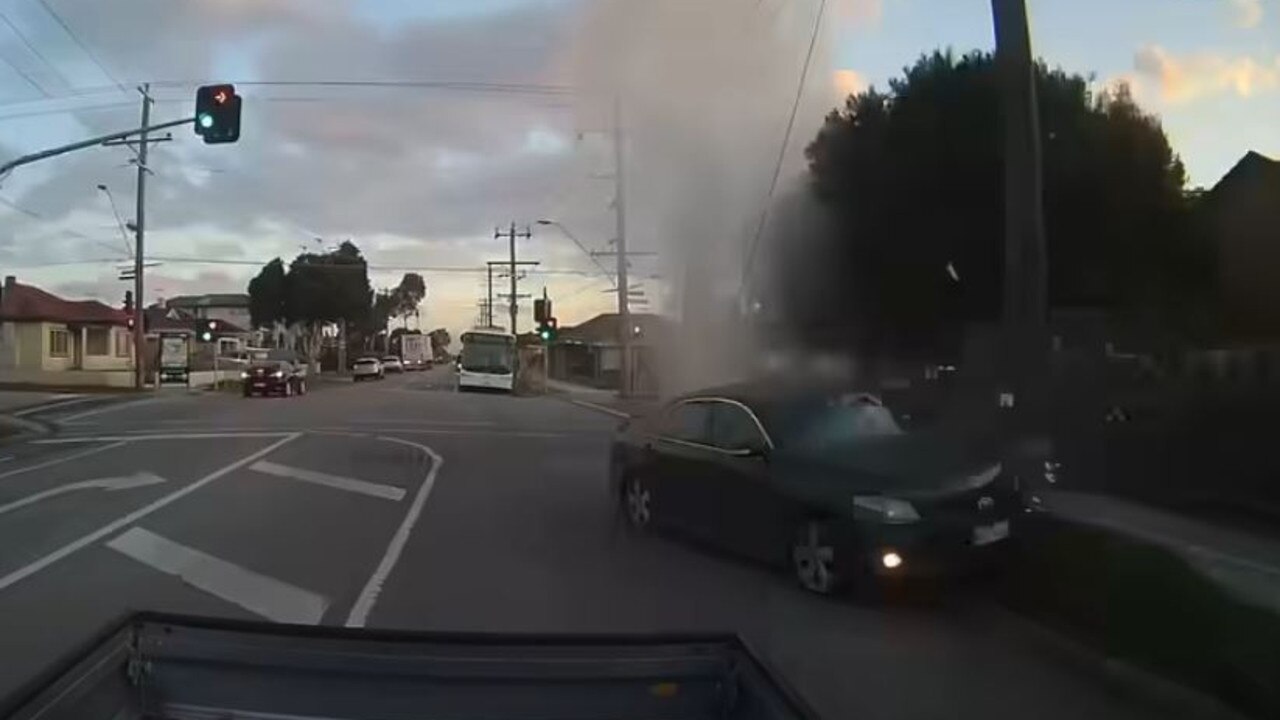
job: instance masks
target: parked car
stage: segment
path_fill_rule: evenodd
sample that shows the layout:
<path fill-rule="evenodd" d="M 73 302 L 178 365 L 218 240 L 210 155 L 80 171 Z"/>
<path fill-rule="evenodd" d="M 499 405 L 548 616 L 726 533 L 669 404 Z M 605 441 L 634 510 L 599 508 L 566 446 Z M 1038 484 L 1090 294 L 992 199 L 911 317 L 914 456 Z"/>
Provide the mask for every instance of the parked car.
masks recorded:
<path fill-rule="evenodd" d="M 356 360 L 353 364 L 352 371 L 353 381 L 359 381 L 369 379 L 382 379 L 385 375 L 381 361 L 375 357 L 363 357 Z"/>
<path fill-rule="evenodd" d="M 999 556 L 1027 507 L 1016 476 L 1004 468 L 998 444 L 949 437 L 938 429 L 906 431 L 878 397 L 868 394 L 791 388 L 773 384 L 747 384 L 694 393 L 674 400 L 649 417 L 627 422 L 619 430 L 611 450 L 610 473 L 621 511 L 633 527 L 665 526 L 765 561 L 789 565 L 802 587 L 825 595 L 854 584 L 895 576 L 947 574 Z"/>
<path fill-rule="evenodd" d="M 287 361 L 261 360 L 254 363 L 240 373 L 243 387 L 243 396 L 248 397 L 255 395 L 280 395 L 286 397 L 305 394 L 306 390 L 305 370 Z"/>
<path fill-rule="evenodd" d="M 385 372 L 390 372 L 397 373 L 404 372 L 405 367 L 400 358 L 396 356 L 386 356 L 381 359 L 381 363 Z"/>

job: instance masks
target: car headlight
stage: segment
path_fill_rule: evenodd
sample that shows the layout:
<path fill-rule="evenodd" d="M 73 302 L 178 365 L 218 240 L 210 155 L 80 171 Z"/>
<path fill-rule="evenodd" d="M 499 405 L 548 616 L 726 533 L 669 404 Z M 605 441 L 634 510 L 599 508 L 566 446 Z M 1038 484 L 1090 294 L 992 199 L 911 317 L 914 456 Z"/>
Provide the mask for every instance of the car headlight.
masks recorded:
<path fill-rule="evenodd" d="M 250 374 L 246 371 L 241 371 L 239 374 L 240 379 L 248 379 Z"/>
<path fill-rule="evenodd" d="M 898 524 L 911 523 L 919 520 L 920 516 L 912 504 L 904 500 L 881 496 L 854 496 L 853 501 L 855 513 L 873 513 L 879 521 L 889 524 Z"/>
<path fill-rule="evenodd" d="M 277 378 L 281 378 L 285 377 L 283 371 L 277 371 L 273 373 L 273 377 Z"/>

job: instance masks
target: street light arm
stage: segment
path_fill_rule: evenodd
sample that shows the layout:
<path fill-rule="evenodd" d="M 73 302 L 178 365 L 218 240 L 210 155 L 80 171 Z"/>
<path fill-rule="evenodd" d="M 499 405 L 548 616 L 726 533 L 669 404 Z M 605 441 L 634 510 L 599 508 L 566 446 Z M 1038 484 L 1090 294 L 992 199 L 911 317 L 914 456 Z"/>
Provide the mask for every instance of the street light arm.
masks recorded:
<path fill-rule="evenodd" d="M 598 259 L 592 251 L 585 247 L 583 243 L 562 224 L 558 221 L 546 219 L 537 220 L 537 224 L 544 225 L 553 226 L 557 228 L 567 237 L 585 254 L 591 259 L 593 263 L 605 276 L 611 282 L 616 282 L 608 270 Z"/>

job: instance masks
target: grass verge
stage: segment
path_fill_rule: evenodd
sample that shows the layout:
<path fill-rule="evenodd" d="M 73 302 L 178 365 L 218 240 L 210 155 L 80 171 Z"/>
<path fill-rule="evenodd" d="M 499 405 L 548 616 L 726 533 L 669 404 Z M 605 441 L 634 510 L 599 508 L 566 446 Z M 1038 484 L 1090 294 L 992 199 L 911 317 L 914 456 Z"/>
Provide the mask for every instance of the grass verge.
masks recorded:
<path fill-rule="evenodd" d="M 1215 696 L 1244 713 L 1265 718 L 1280 718 L 1280 615 L 1237 600 L 1181 559 L 1161 548 L 1107 531 L 1047 518 L 1030 527 L 1015 555 L 1004 589 L 1005 602 L 1016 611 L 1094 647 L 1101 652 Z"/>

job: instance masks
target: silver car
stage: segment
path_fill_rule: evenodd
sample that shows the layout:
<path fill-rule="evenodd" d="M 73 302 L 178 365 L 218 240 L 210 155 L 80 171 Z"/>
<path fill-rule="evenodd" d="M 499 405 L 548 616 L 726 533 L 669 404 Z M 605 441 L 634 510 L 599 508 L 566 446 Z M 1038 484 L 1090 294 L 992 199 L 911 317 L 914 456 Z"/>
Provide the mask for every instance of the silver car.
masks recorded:
<path fill-rule="evenodd" d="M 363 357 L 356 360 L 352 368 L 353 381 L 359 381 L 369 379 L 383 379 L 385 372 L 380 360 L 375 357 Z"/>

